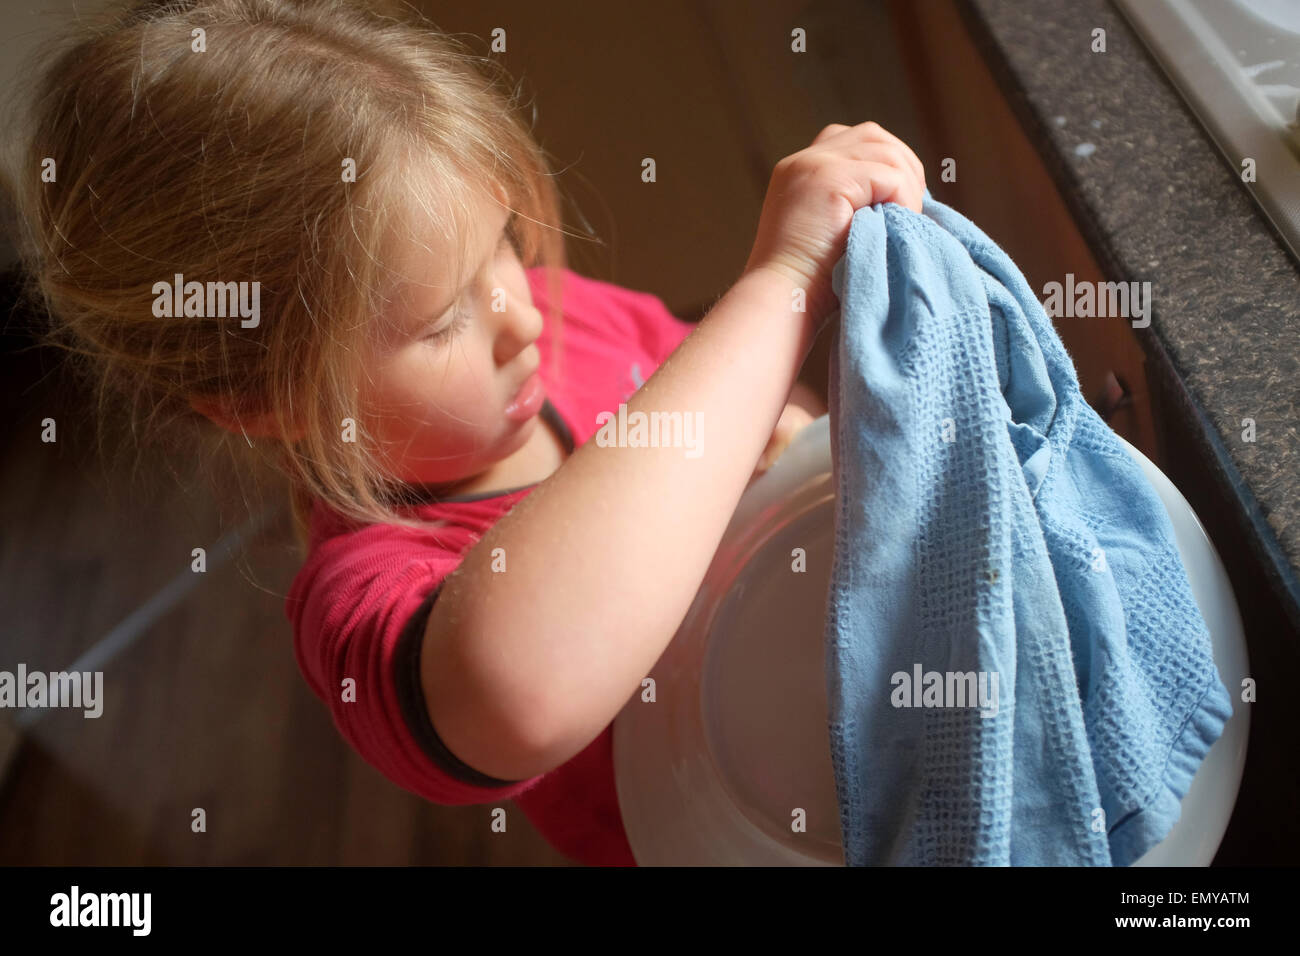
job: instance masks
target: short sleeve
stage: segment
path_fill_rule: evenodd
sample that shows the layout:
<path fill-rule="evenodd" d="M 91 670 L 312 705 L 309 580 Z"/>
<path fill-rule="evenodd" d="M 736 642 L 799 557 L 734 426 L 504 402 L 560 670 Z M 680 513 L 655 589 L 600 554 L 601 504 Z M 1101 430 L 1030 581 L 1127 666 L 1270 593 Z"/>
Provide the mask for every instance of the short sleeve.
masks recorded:
<path fill-rule="evenodd" d="M 658 296 L 643 292 L 626 292 L 629 312 L 636 323 L 642 346 L 658 365 L 662 364 L 695 327 L 692 323 L 684 322 L 673 315 Z"/>
<path fill-rule="evenodd" d="M 394 783 L 433 802 L 446 805 L 474 804 L 511 797 L 532 787 L 542 776 L 520 781 L 497 780 L 466 765 L 447 749 L 432 727 L 418 674 L 425 623 L 444 582 L 461 560 L 457 554 L 429 546 L 420 533 L 390 525 L 372 525 L 318 544 L 293 583 L 286 606 L 294 630 L 295 652 L 305 679 L 330 710 L 337 728 L 357 753 Z"/>
<path fill-rule="evenodd" d="M 621 348 L 629 354 L 639 353 L 650 358 L 657 368 L 696 327 L 675 317 L 658 296 L 583 276 L 566 269 L 563 273 L 562 294 L 563 310 L 567 321 L 576 320 L 598 337 L 617 337 Z M 536 267 L 527 271 L 535 304 L 544 310 L 550 297 L 545 270 Z"/>

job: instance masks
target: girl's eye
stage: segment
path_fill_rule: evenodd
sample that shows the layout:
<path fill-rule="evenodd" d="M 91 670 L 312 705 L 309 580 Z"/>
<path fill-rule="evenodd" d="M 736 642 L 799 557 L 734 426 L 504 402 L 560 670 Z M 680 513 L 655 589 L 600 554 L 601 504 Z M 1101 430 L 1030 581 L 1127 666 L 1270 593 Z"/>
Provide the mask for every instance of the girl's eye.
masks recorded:
<path fill-rule="evenodd" d="M 455 308 L 454 318 L 451 323 L 438 331 L 429 334 L 423 337 L 427 341 L 441 342 L 450 339 L 464 329 L 473 318 L 473 311 L 463 303 L 459 303 Z M 498 256 L 515 251 L 514 241 L 511 228 L 507 228 L 504 233 L 497 249 Z"/>
<path fill-rule="evenodd" d="M 440 342 L 450 339 L 468 325 L 473 316 L 473 312 L 462 304 L 456 306 L 455 316 L 450 324 L 441 329 L 426 336 L 426 340 Z"/>

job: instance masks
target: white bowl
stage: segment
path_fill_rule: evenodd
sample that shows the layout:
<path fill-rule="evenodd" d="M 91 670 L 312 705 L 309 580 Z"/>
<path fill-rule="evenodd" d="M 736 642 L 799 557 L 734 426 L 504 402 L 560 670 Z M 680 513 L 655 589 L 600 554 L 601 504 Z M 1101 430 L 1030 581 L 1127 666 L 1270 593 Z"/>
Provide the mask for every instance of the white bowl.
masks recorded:
<path fill-rule="evenodd" d="M 745 490 L 686 618 L 651 673 L 657 699 L 651 704 L 636 693 L 614 721 L 614 762 L 619 805 L 630 844 L 639 865 L 844 865 L 830 751 L 824 668 L 824 615 L 834 543 L 829 417 L 824 415 L 801 431 L 778 461 Z M 1144 456 L 1125 442 L 1167 508 L 1195 598 L 1210 628 L 1218 673 L 1234 700 L 1234 714 L 1196 774 L 1171 833 L 1133 865 L 1209 865 L 1232 813 L 1243 768 L 1249 727 L 1248 707 L 1236 698 L 1248 665 L 1241 623 L 1223 565 L 1193 511 L 1168 479 Z M 806 573 L 792 573 L 793 550 L 806 553 Z M 805 829 L 795 833 L 790 824 L 801 810 Z"/>

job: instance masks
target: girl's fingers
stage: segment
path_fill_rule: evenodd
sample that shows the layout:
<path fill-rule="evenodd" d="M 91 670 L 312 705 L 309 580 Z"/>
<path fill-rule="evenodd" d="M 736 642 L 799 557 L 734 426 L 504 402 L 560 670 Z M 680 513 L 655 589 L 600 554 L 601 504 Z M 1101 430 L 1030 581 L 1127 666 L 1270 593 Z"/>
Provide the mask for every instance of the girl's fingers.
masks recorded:
<path fill-rule="evenodd" d="M 857 143 L 843 147 L 841 154 L 854 159 L 882 162 L 895 168 L 912 178 L 916 178 L 916 170 L 911 156 L 906 150 L 894 143 L 882 141 L 870 141 Z M 923 180 L 917 179 L 918 184 L 923 185 Z"/>
<path fill-rule="evenodd" d="M 769 469 L 780 457 L 799 432 L 814 420 L 814 416 L 801 406 L 789 402 L 783 410 L 776 427 L 755 469 L 754 474 L 759 474 Z"/>
<path fill-rule="evenodd" d="M 870 161 L 851 161 L 855 167 L 852 175 L 868 194 L 867 200 L 854 208 L 891 201 L 908 208 L 915 212 L 920 212 L 922 195 L 913 177 L 908 173 L 886 163 Z"/>
<path fill-rule="evenodd" d="M 911 148 L 901 139 L 877 124 L 872 132 L 880 137 L 885 141 L 890 142 L 900 148 L 910 165 L 920 184 L 924 187 L 925 181 L 924 166 Z"/>
<path fill-rule="evenodd" d="M 834 124 L 825 128 L 819 135 L 814 144 L 835 139 L 847 138 L 846 134 L 852 135 L 858 142 L 872 142 L 891 143 L 900 148 L 909 166 L 923 188 L 925 184 L 924 166 L 911 148 L 899 138 L 873 121 L 870 121 L 851 127 Z"/>
<path fill-rule="evenodd" d="M 811 145 L 817 145 L 828 139 L 833 137 L 851 128 L 843 124 L 829 124 L 820 131 L 813 141 Z"/>

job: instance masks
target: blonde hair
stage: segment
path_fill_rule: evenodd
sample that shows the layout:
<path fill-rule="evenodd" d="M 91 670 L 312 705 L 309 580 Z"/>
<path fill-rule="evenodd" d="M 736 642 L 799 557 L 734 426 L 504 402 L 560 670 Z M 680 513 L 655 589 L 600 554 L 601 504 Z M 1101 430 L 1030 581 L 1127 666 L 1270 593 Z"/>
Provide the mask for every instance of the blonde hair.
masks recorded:
<path fill-rule="evenodd" d="M 176 0 L 137 4 L 62 42 L 29 98 L 29 140 L 11 188 L 25 230 L 23 255 L 34 294 L 53 318 L 47 339 L 71 353 L 96 389 L 101 439 L 113 400 L 126 402 L 121 419 L 142 442 L 174 424 L 196 424 L 235 455 L 259 450 L 289 481 L 296 534 L 305 549 L 312 498 L 358 523 L 385 522 L 426 528 L 390 500 L 390 481 L 356 404 L 372 322 L 394 286 L 389 262 L 398 243 L 419 237 L 432 220 L 458 256 L 471 192 L 507 201 L 513 239 L 525 265 L 546 267 L 552 329 L 559 333 L 560 273 L 565 264 L 559 193 L 541 149 L 516 113 L 519 92 L 497 89 L 505 70 L 410 10 L 346 0 Z M 153 286 L 178 274 L 210 281 L 257 280 L 261 290 L 260 325 L 243 329 L 239 316 L 155 318 Z M 277 435 L 257 442 L 207 426 L 190 401 L 218 401 L 234 415 L 268 415 Z M 343 441 L 345 419 L 355 421 L 355 441 Z M 54 181 L 41 181 L 50 158 L 57 172 Z M 343 175 L 348 160 L 355 163 L 355 182 Z"/>

